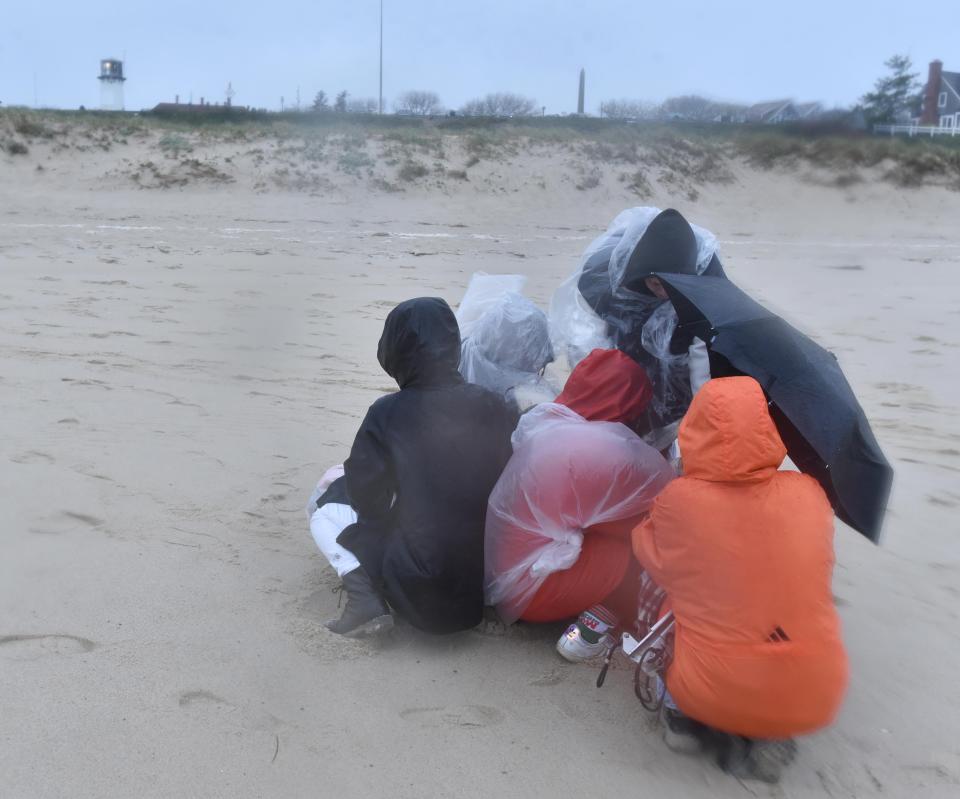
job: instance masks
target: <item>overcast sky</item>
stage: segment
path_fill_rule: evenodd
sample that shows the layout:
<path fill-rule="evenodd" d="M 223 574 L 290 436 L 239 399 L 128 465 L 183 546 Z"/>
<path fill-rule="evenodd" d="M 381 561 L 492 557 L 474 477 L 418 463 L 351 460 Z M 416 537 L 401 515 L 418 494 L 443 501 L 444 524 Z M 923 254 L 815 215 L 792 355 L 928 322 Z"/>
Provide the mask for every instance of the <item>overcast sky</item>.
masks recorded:
<path fill-rule="evenodd" d="M 551 113 L 575 112 L 579 68 L 587 72 L 587 110 L 595 113 L 602 99 L 634 98 L 657 101 L 676 94 L 699 93 L 718 99 L 751 102 L 787 97 L 848 105 L 870 88 L 891 54 L 907 53 L 924 79 L 930 59 L 942 58 L 946 69 L 960 70 L 960 1 L 810 0 L 795 2 L 728 0 L 579 0 L 384 0 L 384 96 L 387 103 L 406 89 L 433 89 L 450 108 L 490 91 L 508 90 L 532 96 Z M 354 97 L 377 97 L 378 0 L 327 2 L 320 0 L 191 0 L 83 2 L 76 0 L 7 1 L 0 16 L 0 101 L 5 105 L 35 103 L 68 108 L 99 105 L 99 58 L 126 57 L 126 108 L 151 108 L 156 102 L 205 98 L 222 102 L 228 80 L 234 85 L 236 104 L 278 108 L 281 96 L 294 103 L 298 85 L 303 105 L 321 88 L 331 95 L 344 88 Z"/>

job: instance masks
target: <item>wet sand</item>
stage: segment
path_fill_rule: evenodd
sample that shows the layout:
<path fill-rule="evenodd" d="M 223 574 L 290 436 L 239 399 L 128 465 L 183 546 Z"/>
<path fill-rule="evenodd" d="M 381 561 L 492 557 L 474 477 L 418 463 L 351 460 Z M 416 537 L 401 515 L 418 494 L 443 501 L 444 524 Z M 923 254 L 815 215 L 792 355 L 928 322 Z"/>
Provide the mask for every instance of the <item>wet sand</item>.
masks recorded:
<path fill-rule="evenodd" d="M 42 178 L 8 160 L 0 187 L 0 344 L 5 418 L 0 476 L 6 518 L 0 562 L 0 793 L 7 797 L 248 796 L 742 796 L 746 788 L 705 762 L 670 754 L 632 693 L 631 672 L 621 663 L 598 691 L 595 667 L 563 664 L 552 651 L 557 629 L 479 630 L 438 640 L 406 633 L 381 646 L 338 639 L 321 626 L 337 609 L 334 573 L 323 565 L 306 528 L 303 508 L 312 485 L 327 466 L 342 461 L 366 407 L 391 386 L 374 359 L 382 320 L 396 301 L 435 294 L 457 302 L 473 270 L 525 273 L 532 298 L 544 305 L 586 244 L 631 198 L 614 186 L 589 195 L 528 187 L 495 195 L 466 184 L 456 191 L 371 194 L 348 186 L 324 196 L 257 192 L 238 186 L 146 191 L 72 175 L 68 163 Z M 844 191 L 743 168 L 734 185 L 706 188 L 696 203 L 675 203 L 659 189 L 653 204 L 673 204 L 718 235 L 730 277 L 836 352 L 897 472 L 883 544 L 879 549 L 838 523 L 835 590 L 851 658 L 853 684 L 835 727 L 801 742 L 799 758 L 777 789 L 750 785 L 755 796 L 954 796 L 960 784 L 960 624 L 960 547 L 956 539 L 960 453 L 957 356 L 960 345 L 960 194 L 868 184 Z"/>

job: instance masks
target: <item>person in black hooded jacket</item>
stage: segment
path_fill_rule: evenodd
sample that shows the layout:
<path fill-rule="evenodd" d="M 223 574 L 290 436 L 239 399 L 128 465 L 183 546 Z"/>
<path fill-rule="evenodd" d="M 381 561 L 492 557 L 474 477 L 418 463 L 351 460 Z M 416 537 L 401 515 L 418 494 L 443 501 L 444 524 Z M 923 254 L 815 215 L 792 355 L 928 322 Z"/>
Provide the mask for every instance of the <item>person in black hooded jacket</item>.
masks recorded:
<path fill-rule="evenodd" d="M 380 398 L 370 408 L 358 432 L 345 467 L 345 490 L 359 520 L 342 532 L 336 541 L 356 556 L 362 566 L 343 577 L 349 600 L 341 619 L 328 625 L 334 632 L 349 633 L 386 613 L 384 598 L 395 613 L 419 629 L 433 633 L 449 633 L 470 628 L 483 620 L 483 539 L 487 500 L 511 454 L 510 437 L 518 419 L 502 398 L 479 386 L 465 383 L 458 371 L 461 347 L 458 325 L 451 307 L 440 298 L 419 298 L 400 303 L 387 317 L 377 351 L 380 365 L 399 385 L 400 391 Z"/>
<path fill-rule="evenodd" d="M 617 348 L 642 363 L 652 357 L 642 349 L 639 335 L 645 321 L 667 297 L 653 273 L 697 274 L 698 245 L 695 233 L 681 213 L 674 209 L 665 209 L 651 221 L 635 246 L 627 262 L 621 285 L 626 290 L 621 297 L 614 293 L 609 272 L 611 255 L 623 236 L 622 230 L 611 236 L 591 257 L 584 266 L 577 287 L 585 301 L 605 322 Z M 715 253 L 702 274 L 717 277 L 727 277 L 719 259 Z"/>

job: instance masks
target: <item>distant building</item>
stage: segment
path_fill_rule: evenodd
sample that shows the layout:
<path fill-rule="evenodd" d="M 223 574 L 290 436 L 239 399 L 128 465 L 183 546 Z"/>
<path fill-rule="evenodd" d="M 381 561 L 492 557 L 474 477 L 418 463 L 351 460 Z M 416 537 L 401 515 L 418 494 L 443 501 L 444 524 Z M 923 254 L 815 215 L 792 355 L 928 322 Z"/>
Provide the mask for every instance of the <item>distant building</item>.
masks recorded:
<path fill-rule="evenodd" d="M 920 124 L 926 126 L 937 126 L 945 128 L 960 128 L 960 73 L 944 71 L 941 60 L 934 60 L 929 64 L 928 80 L 925 86 L 920 115 Z"/>
<path fill-rule="evenodd" d="M 797 103 L 791 100 L 778 100 L 755 104 L 746 109 L 741 121 L 762 124 L 780 124 L 789 122 L 808 121 L 819 118 L 824 112 L 822 105 L 818 102 Z"/>
<path fill-rule="evenodd" d="M 746 121 L 763 124 L 778 124 L 796 120 L 800 118 L 796 105 L 790 100 L 779 100 L 755 104 L 746 110 Z"/>
<path fill-rule="evenodd" d="M 162 116 L 203 115 L 207 116 L 228 115 L 241 115 L 251 112 L 250 108 L 228 104 L 212 104 L 201 98 L 199 103 L 180 103 L 179 98 L 174 102 L 160 102 L 150 111 L 154 114 Z"/>
<path fill-rule="evenodd" d="M 101 110 L 114 111 L 124 111 L 124 83 L 126 79 L 123 72 L 123 64 L 122 60 L 109 58 L 100 60 L 100 73 L 99 77 L 101 92 Z"/>
<path fill-rule="evenodd" d="M 152 110 L 153 113 L 160 114 L 172 114 L 177 113 L 181 114 L 196 113 L 207 113 L 215 107 L 205 103 L 204 99 L 201 97 L 199 104 L 173 102 L 175 103 L 165 102 L 158 103 Z"/>
<path fill-rule="evenodd" d="M 814 119 L 823 115 L 824 111 L 823 106 L 818 102 L 808 102 L 806 103 L 795 104 L 795 108 L 798 115 L 798 119 L 805 120 Z"/>

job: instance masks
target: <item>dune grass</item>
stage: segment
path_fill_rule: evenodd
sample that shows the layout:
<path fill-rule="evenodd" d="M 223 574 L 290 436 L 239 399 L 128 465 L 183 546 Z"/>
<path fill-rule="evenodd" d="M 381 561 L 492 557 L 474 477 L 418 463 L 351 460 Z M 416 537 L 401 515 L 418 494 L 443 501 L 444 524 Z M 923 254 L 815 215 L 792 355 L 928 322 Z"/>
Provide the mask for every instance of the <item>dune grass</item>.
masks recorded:
<path fill-rule="evenodd" d="M 551 117 L 510 120 L 450 117 L 430 119 L 365 114 L 240 112 L 162 116 L 128 113 L 0 108 L 0 152 L 27 157 L 36 145 L 65 149 L 109 149 L 139 140 L 152 141 L 163 156 L 178 159 L 216 145 L 236 145 L 238 152 L 257 153 L 255 163 L 278 159 L 280 169 L 317 168 L 326 162 L 342 173 L 383 183 L 390 175 L 401 185 L 414 184 L 427 173 L 411 166 L 432 160 L 436 173 L 462 182 L 473 168 L 507 163 L 524 152 L 545 154 L 571 165 L 572 185 L 586 193 L 603 185 L 605 175 L 612 176 L 635 196 L 646 196 L 656 182 L 695 199 L 701 187 L 733 181 L 736 163 L 762 170 L 816 170 L 825 173 L 824 183 L 846 189 L 868 179 L 879 179 L 907 189 L 934 184 L 960 190 L 960 138 L 895 138 L 817 128 L 791 129 L 763 127 L 650 123 L 635 124 L 591 118 Z"/>

